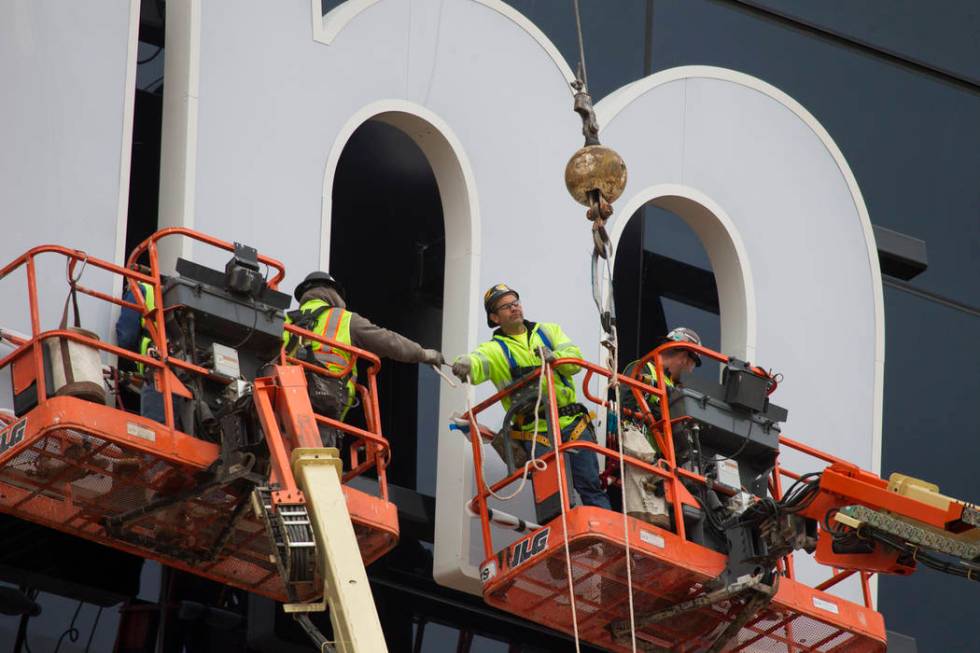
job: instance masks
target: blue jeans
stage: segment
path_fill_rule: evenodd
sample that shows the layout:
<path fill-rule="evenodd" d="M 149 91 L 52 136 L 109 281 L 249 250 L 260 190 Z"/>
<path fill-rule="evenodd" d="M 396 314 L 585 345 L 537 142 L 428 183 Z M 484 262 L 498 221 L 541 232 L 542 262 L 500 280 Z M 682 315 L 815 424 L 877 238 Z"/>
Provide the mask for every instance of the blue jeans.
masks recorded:
<path fill-rule="evenodd" d="M 586 449 L 572 449 L 565 454 L 566 465 L 570 465 L 573 486 L 579 495 L 584 505 L 598 507 L 612 510 L 608 496 L 601 486 L 599 475 L 599 468 L 596 455 L 593 451 Z M 594 427 L 590 423 L 576 441 L 585 441 L 596 442 Z M 576 420 L 562 430 L 562 441 L 567 442 L 578 421 Z M 536 455 L 541 456 L 553 448 L 538 443 L 535 450 Z M 530 457 L 532 442 L 526 441 L 522 444 Z"/>
<path fill-rule="evenodd" d="M 161 423 L 165 421 L 164 403 L 162 394 L 153 385 L 152 381 L 148 381 L 143 384 L 140 394 L 141 399 L 140 408 L 140 415 L 157 421 Z"/>
<path fill-rule="evenodd" d="M 156 389 L 151 381 L 143 384 L 140 393 L 141 400 L 140 407 L 140 415 L 161 423 L 165 423 L 165 412 L 163 394 Z M 179 430 L 183 430 L 183 424 L 182 414 L 188 400 L 182 397 L 173 396 L 174 427 Z"/>

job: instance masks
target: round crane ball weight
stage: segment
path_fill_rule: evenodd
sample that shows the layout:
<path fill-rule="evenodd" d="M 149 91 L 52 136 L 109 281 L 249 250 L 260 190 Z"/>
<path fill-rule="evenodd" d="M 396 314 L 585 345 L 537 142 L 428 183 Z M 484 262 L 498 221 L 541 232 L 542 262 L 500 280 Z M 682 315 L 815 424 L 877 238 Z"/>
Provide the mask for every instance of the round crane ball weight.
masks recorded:
<path fill-rule="evenodd" d="M 565 171 L 565 183 L 570 194 L 577 202 L 585 206 L 590 206 L 588 192 L 597 189 L 610 204 L 621 196 L 627 181 L 627 170 L 623 159 L 612 149 L 599 145 L 590 145 L 579 149 L 568 161 Z"/>

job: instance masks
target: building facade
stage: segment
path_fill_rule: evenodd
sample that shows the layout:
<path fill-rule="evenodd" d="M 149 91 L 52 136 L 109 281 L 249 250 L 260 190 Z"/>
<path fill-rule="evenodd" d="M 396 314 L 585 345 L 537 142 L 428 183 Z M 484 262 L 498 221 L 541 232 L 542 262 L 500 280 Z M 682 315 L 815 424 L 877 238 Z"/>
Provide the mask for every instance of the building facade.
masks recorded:
<path fill-rule="evenodd" d="M 588 356 L 599 357 L 599 327 L 590 292 L 588 224 L 562 185 L 562 170 L 582 139 L 569 88 L 578 56 L 574 14 L 565 4 L 487 0 L 295 0 L 279 3 L 120 1 L 64 10 L 48 3 L 12 3 L 3 9 L 0 74 L 19 101 L 4 104 L 3 210 L 11 235 L 0 246 L 5 261 L 39 242 L 59 242 L 120 263 L 126 250 L 156 228 L 180 225 L 250 244 L 288 264 L 287 289 L 311 269 L 329 269 L 345 281 L 356 311 L 453 356 L 487 338 L 480 301 L 484 287 L 503 281 L 520 289 L 530 318 L 560 322 Z M 945 494 L 976 498 L 971 465 L 980 449 L 967 401 L 977 394 L 980 240 L 980 96 L 975 10 L 966 2 L 935 11 L 912 2 L 887 9 L 766 2 L 637 0 L 581 3 L 588 78 L 603 140 L 625 158 L 631 178 L 609 227 L 617 250 L 614 275 L 624 343 L 638 356 L 669 326 L 685 323 L 704 333 L 707 345 L 779 370 L 787 380 L 780 392 L 793 436 L 885 475 L 895 470 L 939 483 Z M 480 605 L 478 530 L 462 509 L 473 483 L 464 444 L 445 430 L 450 414 L 465 407 L 464 397 L 423 369 L 390 364 L 381 380 L 385 432 L 398 453 L 391 480 L 426 504 L 416 524 L 403 522 L 403 544 L 370 572 L 391 649 L 501 651 L 513 643 L 553 651 L 569 641 Z M 92 635 L 92 650 L 111 650 L 121 619 L 113 601 L 130 593 L 155 606 L 213 592 L 151 563 L 135 569 L 126 588 L 80 579 L 72 592 L 31 581 L 24 558 L 12 557 L 4 581 L 43 590 L 44 611 L 27 629 L 34 651 L 64 638 L 63 651 Z M 882 578 L 877 602 L 890 628 L 915 638 L 920 651 L 968 650 L 977 589 L 970 583 L 923 571 L 910 578 Z M 206 624 L 172 621 L 156 645 L 201 650 L 233 636 L 238 651 L 301 644 L 269 603 L 243 595 L 222 608 L 245 617 L 232 636 Z M 23 297 L 3 287 L 4 324 L 23 329 Z M 89 313 L 86 325 L 109 337 L 114 314 Z M 219 265 L 208 253 L 187 248 L 167 254 Z M 57 320 L 63 295 L 43 306 L 45 319 Z M 13 638 L 21 621 L 4 616 L 0 632 Z M 101 611 L 85 587 L 100 587 Z"/>

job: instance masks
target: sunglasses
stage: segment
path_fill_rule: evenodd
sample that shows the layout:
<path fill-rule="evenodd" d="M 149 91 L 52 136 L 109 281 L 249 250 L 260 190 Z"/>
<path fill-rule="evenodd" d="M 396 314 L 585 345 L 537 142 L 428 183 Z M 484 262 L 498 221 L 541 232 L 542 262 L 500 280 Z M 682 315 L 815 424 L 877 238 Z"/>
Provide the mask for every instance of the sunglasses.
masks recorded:
<path fill-rule="evenodd" d="M 506 310 L 508 311 L 514 308 L 520 308 L 521 304 L 520 300 L 515 300 L 504 304 L 501 304 L 495 307 L 493 312 L 495 313 Z"/>

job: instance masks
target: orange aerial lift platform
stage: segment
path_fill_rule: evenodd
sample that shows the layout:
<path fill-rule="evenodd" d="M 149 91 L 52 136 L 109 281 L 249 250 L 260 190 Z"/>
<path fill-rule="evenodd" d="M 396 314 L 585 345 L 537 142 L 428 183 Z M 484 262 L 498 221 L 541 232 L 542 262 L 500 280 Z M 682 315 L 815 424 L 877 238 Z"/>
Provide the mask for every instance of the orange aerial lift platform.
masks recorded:
<path fill-rule="evenodd" d="M 388 499 L 385 469 L 390 457 L 390 445 L 381 433 L 376 377 L 381 364 L 375 355 L 283 322 L 290 297 L 275 290 L 285 274 L 282 264 L 238 243 L 228 243 L 187 229 L 160 230 L 136 248 L 125 268 L 58 245 L 35 247 L 0 270 L 0 280 L 23 268 L 31 334 L 0 333 L 14 349 L 0 360 L 0 369 L 9 369 L 14 398 L 14 413 L 0 415 L 0 511 L 289 604 L 286 609 L 301 615 L 330 606 L 339 650 L 384 650 L 384 645 L 363 567 L 394 547 L 398 539 L 397 510 Z M 138 353 L 105 342 L 79 326 L 78 295 L 136 312 L 147 341 Z M 363 429 L 314 412 L 306 389 L 309 374 L 354 379 L 367 426 Z M 37 260 L 52 256 L 66 259 L 66 290 L 75 306 L 75 327 L 68 326 L 68 299 L 61 325 L 51 331 L 42 329 Z M 158 240 L 178 235 L 234 254 L 223 273 L 179 258 L 176 276 L 160 275 Z M 344 353 L 348 366 L 338 373 L 284 354 L 283 331 Z M 125 385 L 153 384 L 162 400 L 162 414 L 155 419 L 124 408 L 119 391 Z M 132 292 L 132 302 L 83 285 L 84 269 L 121 276 Z M 351 444 L 345 472 L 337 451 L 321 445 L 320 428 L 342 431 Z M 345 634 L 336 617 L 345 611 L 336 592 L 347 592 L 348 618 L 373 617 L 362 635 Z M 377 479 L 376 495 L 351 487 L 346 482 L 368 472 Z"/>
<path fill-rule="evenodd" d="M 974 580 L 980 579 L 980 514 L 974 506 L 940 495 L 936 486 L 895 474 L 889 482 L 852 464 L 782 436 L 779 426 L 787 412 L 768 402 L 778 380 L 761 369 L 691 343 L 668 342 L 647 355 L 634 369 L 656 369 L 650 378 L 626 376 L 580 359 L 562 359 L 544 365 L 471 409 L 466 419 L 471 442 L 478 493 L 468 505 L 481 524 L 485 559 L 480 569 L 486 603 L 611 651 L 688 651 L 883 652 L 887 647 L 884 619 L 873 607 L 869 579 L 873 573 L 910 574 L 919 563 Z M 522 466 L 509 462 L 509 475 L 491 484 L 483 476 L 483 444 L 497 438 L 498 451 L 509 425 L 497 433 L 478 422 L 479 415 L 504 397 L 534 396 L 541 386 L 541 416 L 549 425 L 558 423 L 553 367 L 574 364 L 584 369 L 583 393 L 594 406 L 608 410 L 606 446 L 579 439 L 558 445 L 563 456 L 578 451 L 606 456 L 608 484 L 616 487 L 622 464 L 649 475 L 651 490 L 663 494 L 670 509 L 668 528 L 617 512 L 573 503 L 568 462 L 558 466 L 553 450 Z M 661 353 L 679 347 L 724 365 L 722 384 L 665 384 Z M 521 480 L 530 471 L 538 524 L 501 512 L 495 494 Z M 660 454 L 652 461 L 623 454 L 617 443 L 617 418 L 645 424 Z M 793 552 L 801 549 L 814 554 L 817 562 L 828 567 L 828 579 L 812 587 L 795 574 Z M 596 376 L 635 398 L 634 409 L 617 408 L 612 391 L 603 399 L 588 389 Z M 801 475 L 782 467 L 778 454 L 790 448 L 810 458 L 818 471 Z M 828 591 L 852 575 L 859 578 L 864 600 L 858 604 Z M 495 544 L 491 523 L 529 533 L 506 546 Z"/>

